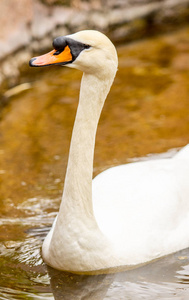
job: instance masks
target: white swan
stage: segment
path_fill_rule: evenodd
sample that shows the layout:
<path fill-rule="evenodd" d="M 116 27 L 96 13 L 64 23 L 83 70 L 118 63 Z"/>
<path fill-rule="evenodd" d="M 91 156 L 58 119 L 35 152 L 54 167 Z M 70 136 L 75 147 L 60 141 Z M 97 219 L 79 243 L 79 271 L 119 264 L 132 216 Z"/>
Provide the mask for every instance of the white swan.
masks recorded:
<path fill-rule="evenodd" d="M 187 247 L 189 246 L 189 147 L 187 146 L 173 158 L 133 163 L 108 169 L 96 177 L 92 183 L 93 165 L 93 159 L 96 130 L 102 108 L 115 76 L 118 62 L 115 48 L 109 39 L 104 35 L 96 31 L 82 31 L 72 35 L 56 38 L 53 43 L 54 50 L 42 56 L 33 58 L 30 62 L 30 66 L 41 66 L 55 64 L 65 65 L 83 71 L 79 103 L 71 143 L 63 196 L 58 215 L 51 230 L 43 243 L 42 254 L 44 259 L 47 264 L 57 269 L 80 273 L 105 273 L 114 270 L 118 267 L 133 267 Z"/>

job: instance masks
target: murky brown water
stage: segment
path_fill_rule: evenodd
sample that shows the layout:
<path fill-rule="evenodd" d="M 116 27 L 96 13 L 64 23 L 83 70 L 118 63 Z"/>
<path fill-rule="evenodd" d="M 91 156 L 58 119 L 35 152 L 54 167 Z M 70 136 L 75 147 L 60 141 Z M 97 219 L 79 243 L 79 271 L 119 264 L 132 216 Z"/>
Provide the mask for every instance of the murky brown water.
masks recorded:
<path fill-rule="evenodd" d="M 92 300 L 109 299 L 189 299 L 189 249 L 158 261 L 136 270 L 117 274 L 94 276 L 80 276 L 63 273 L 48 271 L 42 261 L 40 254 L 41 243 L 56 215 L 61 196 L 72 128 L 78 101 L 81 72 L 59 67 L 32 69 L 28 68 L 28 73 L 22 78 L 22 82 L 31 82 L 31 88 L 23 92 L 11 97 L 11 103 L 1 112 L 0 131 L 0 288 L 0 299 L 88 299 Z M 119 47 L 119 70 L 114 84 L 106 102 L 99 125 L 97 137 L 94 167 L 94 175 L 111 166 L 128 162 L 133 158 L 139 158 L 143 156 L 150 158 L 149 153 L 160 153 L 168 151 L 165 155 L 172 155 L 173 151 L 167 150 L 179 147 L 189 143 L 189 27 L 175 33 Z"/>

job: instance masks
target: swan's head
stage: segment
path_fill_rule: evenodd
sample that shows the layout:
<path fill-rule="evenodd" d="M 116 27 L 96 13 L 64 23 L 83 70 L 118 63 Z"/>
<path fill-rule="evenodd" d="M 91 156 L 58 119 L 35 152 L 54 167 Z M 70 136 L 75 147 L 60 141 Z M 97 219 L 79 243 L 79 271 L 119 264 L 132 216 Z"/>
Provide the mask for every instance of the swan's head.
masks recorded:
<path fill-rule="evenodd" d="M 78 69 L 86 73 L 98 74 L 106 72 L 108 73 L 113 71 L 115 73 L 117 69 L 118 62 L 116 49 L 110 40 L 103 34 L 97 31 L 89 30 L 84 30 L 71 35 L 63 36 L 58 37 L 54 39 L 53 44 L 54 50 L 48 53 L 41 56 L 35 57 L 31 59 L 29 64 L 34 67 L 54 65 L 60 65 Z"/>

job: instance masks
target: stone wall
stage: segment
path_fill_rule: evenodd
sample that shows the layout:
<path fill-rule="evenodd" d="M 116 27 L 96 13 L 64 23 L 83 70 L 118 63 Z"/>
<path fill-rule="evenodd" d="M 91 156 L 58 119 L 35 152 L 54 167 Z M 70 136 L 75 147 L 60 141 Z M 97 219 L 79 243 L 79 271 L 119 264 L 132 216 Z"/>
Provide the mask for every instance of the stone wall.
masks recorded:
<path fill-rule="evenodd" d="M 189 0 L 18 0 L 0 0 L 0 24 L 1 28 L 0 35 L 0 83 L 5 82 L 6 78 L 9 87 L 16 84 L 19 76 L 19 67 L 27 62 L 32 57 L 33 53 L 46 50 L 51 46 L 52 40 L 55 36 L 63 35 L 84 29 L 97 29 L 107 34 L 115 42 L 123 42 L 140 38 L 155 32 L 161 32 L 175 28 L 184 23 L 188 22 L 189 14 Z"/>

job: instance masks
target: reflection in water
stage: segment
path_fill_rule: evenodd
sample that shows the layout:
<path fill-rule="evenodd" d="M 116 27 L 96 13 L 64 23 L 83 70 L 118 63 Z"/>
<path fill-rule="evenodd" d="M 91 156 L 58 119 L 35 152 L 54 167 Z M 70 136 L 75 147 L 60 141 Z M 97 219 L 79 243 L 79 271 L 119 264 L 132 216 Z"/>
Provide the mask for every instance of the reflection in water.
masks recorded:
<path fill-rule="evenodd" d="M 108 299 L 112 300 L 163 299 L 189 299 L 189 250 L 187 249 L 154 262 L 140 268 L 120 273 L 94 276 L 76 275 L 57 271 L 46 267 L 42 261 L 40 252 L 42 242 L 57 213 L 61 197 L 70 139 L 78 100 L 79 86 L 81 75 L 78 71 L 54 67 L 50 69 L 29 70 L 21 82 L 28 81 L 31 88 L 12 98 L 9 104 L 1 113 L 0 132 L 0 268 L 0 299 L 44 299 L 95 300 Z M 156 158 L 146 154 L 153 153 L 161 153 L 173 148 L 181 147 L 189 142 L 189 107 L 188 103 L 189 95 L 189 49 L 188 28 L 175 33 L 119 47 L 119 69 L 113 86 L 104 107 L 98 130 L 94 166 L 94 175 L 113 165 L 122 164 L 132 160 Z M 176 150 L 164 153 L 163 157 L 172 156 Z"/>
<path fill-rule="evenodd" d="M 171 299 L 175 297 L 180 300 L 189 294 L 186 288 L 189 288 L 189 279 L 187 276 L 189 273 L 189 249 L 187 249 L 174 254 L 140 268 L 121 273 L 113 274 L 91 276 L 71 274 L 55 270 L 51 268 L 48 268 L 48 272 L 50 276 L 51 287 L 55 299 L 73 300 L 120 299 Z M 185 284 L 185 288 L 181 288 L 181 284 Z"/>
<path fill-rule="evenodd" d="M 108 289 L 110 285 L 113 280 L 114 275 L 98 275 L 94 276 L 80 275 L 71 274 L 55 270 L 49 267 L 48 270 L 51 280 L 50 280 L 53 293 L 55 299 L 65 300 L 69 300 L 71 299 L 76 300 L 85 299 L 87 300 L 104 299 Z"/>

